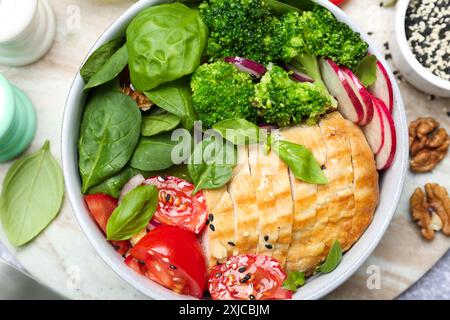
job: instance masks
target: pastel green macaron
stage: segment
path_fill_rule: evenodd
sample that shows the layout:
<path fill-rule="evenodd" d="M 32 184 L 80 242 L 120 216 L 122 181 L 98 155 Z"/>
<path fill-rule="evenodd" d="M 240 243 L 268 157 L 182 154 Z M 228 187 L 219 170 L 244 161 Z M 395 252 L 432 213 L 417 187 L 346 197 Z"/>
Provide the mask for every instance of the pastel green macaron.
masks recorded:
<path fill-rule="evenodd" d="M 21 90 L 10 83 L 5 77 L 0 74 L 0 162 L 5 162 L 19 155 L 29 146 L 33 139 L 36 132 L 36 114 L 32 104 L 28 97 Z"/>

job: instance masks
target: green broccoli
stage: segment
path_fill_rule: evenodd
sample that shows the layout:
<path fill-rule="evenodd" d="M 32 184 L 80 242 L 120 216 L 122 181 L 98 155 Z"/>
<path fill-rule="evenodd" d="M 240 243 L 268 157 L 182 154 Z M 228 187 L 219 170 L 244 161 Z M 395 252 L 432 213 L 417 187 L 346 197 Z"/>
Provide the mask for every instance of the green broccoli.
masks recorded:
<path fill-rule="evenodd" d="M 252 105 L 254 94 L 254 84 L 250 75 L 239 71 L 234 65 L 221 61 L 213 63 L 201 65 L 194 73 L 191 80 L 191 86 L 193 93 L 193 100 L 194 108 L 197 112 L 204 127 L 209 128 L 217 122 L 227 119 L 241 118 L 255 122 L 257 114 L 256 110 Z"/>
<path fill-rule="evenodd" d="M 272 61 L 270 44 L 272 31 L 277 19 L 263 0 L 210 0 L 202 3 L 199 8 L 202 18 L 208 27 L 210 32 L 208 41 L 207 54 L 211 61 L 213 61 L 228 56 L 239 56 L 263 63 Z"/>
<path fill-rule="evenodd" d="M 323 114 L 331 107 L 332 103 L 329 95 L 325 94 L 321 88 L 313 83 L 305 82 L 303 83 L 292 80 L 287 72 L 280 67 L 269 64 L 267 72 L 261 79 L 260 83 L 256 84 L 254 104 L 258 109 L 258 115 L 262 117 L 266 123 L 282 126 L 287 126 L 293 123 L 299 123 L 305 119 L 311 123 L 317 121 L 318 117 Z"/>

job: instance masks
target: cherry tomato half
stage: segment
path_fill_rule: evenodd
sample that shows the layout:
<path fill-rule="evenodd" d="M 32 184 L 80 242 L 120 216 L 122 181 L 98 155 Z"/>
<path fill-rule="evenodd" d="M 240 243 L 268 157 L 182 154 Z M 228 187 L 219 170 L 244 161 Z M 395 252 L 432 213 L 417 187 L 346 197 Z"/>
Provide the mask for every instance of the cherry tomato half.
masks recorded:
<path fill-rule="evenodd" d="M 116 208 L 118 204 L 116 199 L 110 196 L 103 194 L 94 194 L 92 195 L 86 195 L 84 198 L 91 214 L 99 226 L 103 231 L 106 235 L 106 229 L 108 221 L 111 215 Z M 127 239 L 123 241 L 109 241 L 120 255 L 124 255 L 130 247 L 130 243 Z"/>
<path fill-rule="evenodd" d="M 346 0 L 330 0 L 332 3 L 338 6 L 344 2 Z"/>
<path fill-rule="evenodd" d="M 257 300 L 280 299 L 288 299 L 292 298 L 292 292 L 281 287 L 286 277 L 285 273 L 280 266 L 278 261 L 267 256 L 263 255 L 250 255 L 243 255 L 233 256 L 228 259 L 226 263 L 217 266 L 212 269 L 209 276 L 209 290 L 214 300 Z"/>
<path fill-rule="evenodd" d="M 195 188 L 193 184 L 179 178 L 171 176 L 165 177 L 159 176 L 146 179 L 145 184 L 154 185 L 159 189 L 159 203 L 154 218 L 159 223 L 178 227 L 198 234 L 204 226 L 207 219 L 207 208 L 206 199 L 201 191 L 192 197 L 192 193 Z"/>
<path fill-rule="evenodd" d="M 201 246 L 195 235 L 188 231 L 172 226 L 162 225 L 147 233 L 130 251 L 130 255 L 135 259 L 144 263 L 147 270 L 141 272 L 154 281 L 178 293 L 183 294 L 190 295 L 198 298 L 202 297 L 206 284 L 206 265 Z M 132 268 L 137 270 L 136 265 L 130 262 Z"/>

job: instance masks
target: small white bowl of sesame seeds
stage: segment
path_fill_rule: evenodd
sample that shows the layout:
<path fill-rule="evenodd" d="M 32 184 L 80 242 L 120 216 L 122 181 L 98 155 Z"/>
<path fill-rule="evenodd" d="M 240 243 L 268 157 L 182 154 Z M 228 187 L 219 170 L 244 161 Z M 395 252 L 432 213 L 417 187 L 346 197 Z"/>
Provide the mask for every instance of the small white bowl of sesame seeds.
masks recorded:
<path fill-rule="evenodd" d="M 399 0 L 397 4 L 395 22 L 395 30 L 392 41 L 390 41 L 393 60 L 405 79 L 420 90 L 433 95 L 444 97 L 450 97 L 450 0 Z"/>

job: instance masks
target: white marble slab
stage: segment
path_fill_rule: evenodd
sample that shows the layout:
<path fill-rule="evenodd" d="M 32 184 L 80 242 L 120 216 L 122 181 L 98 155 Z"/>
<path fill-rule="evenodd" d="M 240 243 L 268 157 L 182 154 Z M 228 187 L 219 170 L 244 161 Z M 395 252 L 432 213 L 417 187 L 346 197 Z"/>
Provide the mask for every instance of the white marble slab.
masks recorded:
<path fill-rule="evenodd" d="M 133 1 L 107 0 L 50 0 L 57 17 L 58 29 L 56 41 L 50 52 L 39 62 L 23 68 L 10 68 L 0 66 L 0 72 L 26 92 L 34 103 L 38 113 L 38 133 L 28 153 L 39 149 L 47 138 L 51 141 L 53 154 L 60 160 L 60 129 L 65 100 L 73 78 L 88 51 L 98 37 Z M 117 276 L 97 255 L 91 247 L 77 223 L 67 200 L 59 216 L 34 242 L 20 249 L 13 249 L 21 263 L 38 279 L 70 298 L 83 299 L 140 299 L 144 297 Z M 441 183 L 450 189 L 450 181 L 448 177 L 450 162 L 448 158 L 432 174 L 418 175 L 408 174 L 406 187 L 396 217 L 382 241 L 373 255 L 354 277 L 332 294 L 329 298 L 393 298 L 413 283 L 436 262 L 450 246 L 450 239 L 439 236 L 436 240 L 430 243 L 422 241 L 415 226 L 411 223 L 408 213 L 408 198 L 415 187 L 431 181 Z M 371 31 L 380 48 L 392 32 L 393 9 L 380 8 L 378 0 L 348 0 L 343 9 L 367 31 Z M 445 106 L 450 106 L 449 100 L 439 99 L 428 101 L 427 96 L 417 91 L 406 83 L 400 83 L 410 121 L 420 115 L 431 115 L 438 119 L 450 130 L 450 119 L 446 114 Z M 369 290 L 366 285 L 368 277 L 367 268 L 374 265 L 378 266 L 381 277 L 381 289 Z M 2 180 L 11 163 L 0 165 L 0 180 Z M 0 227 L 0 239 L 6 240 L 2 233 Z"/>

